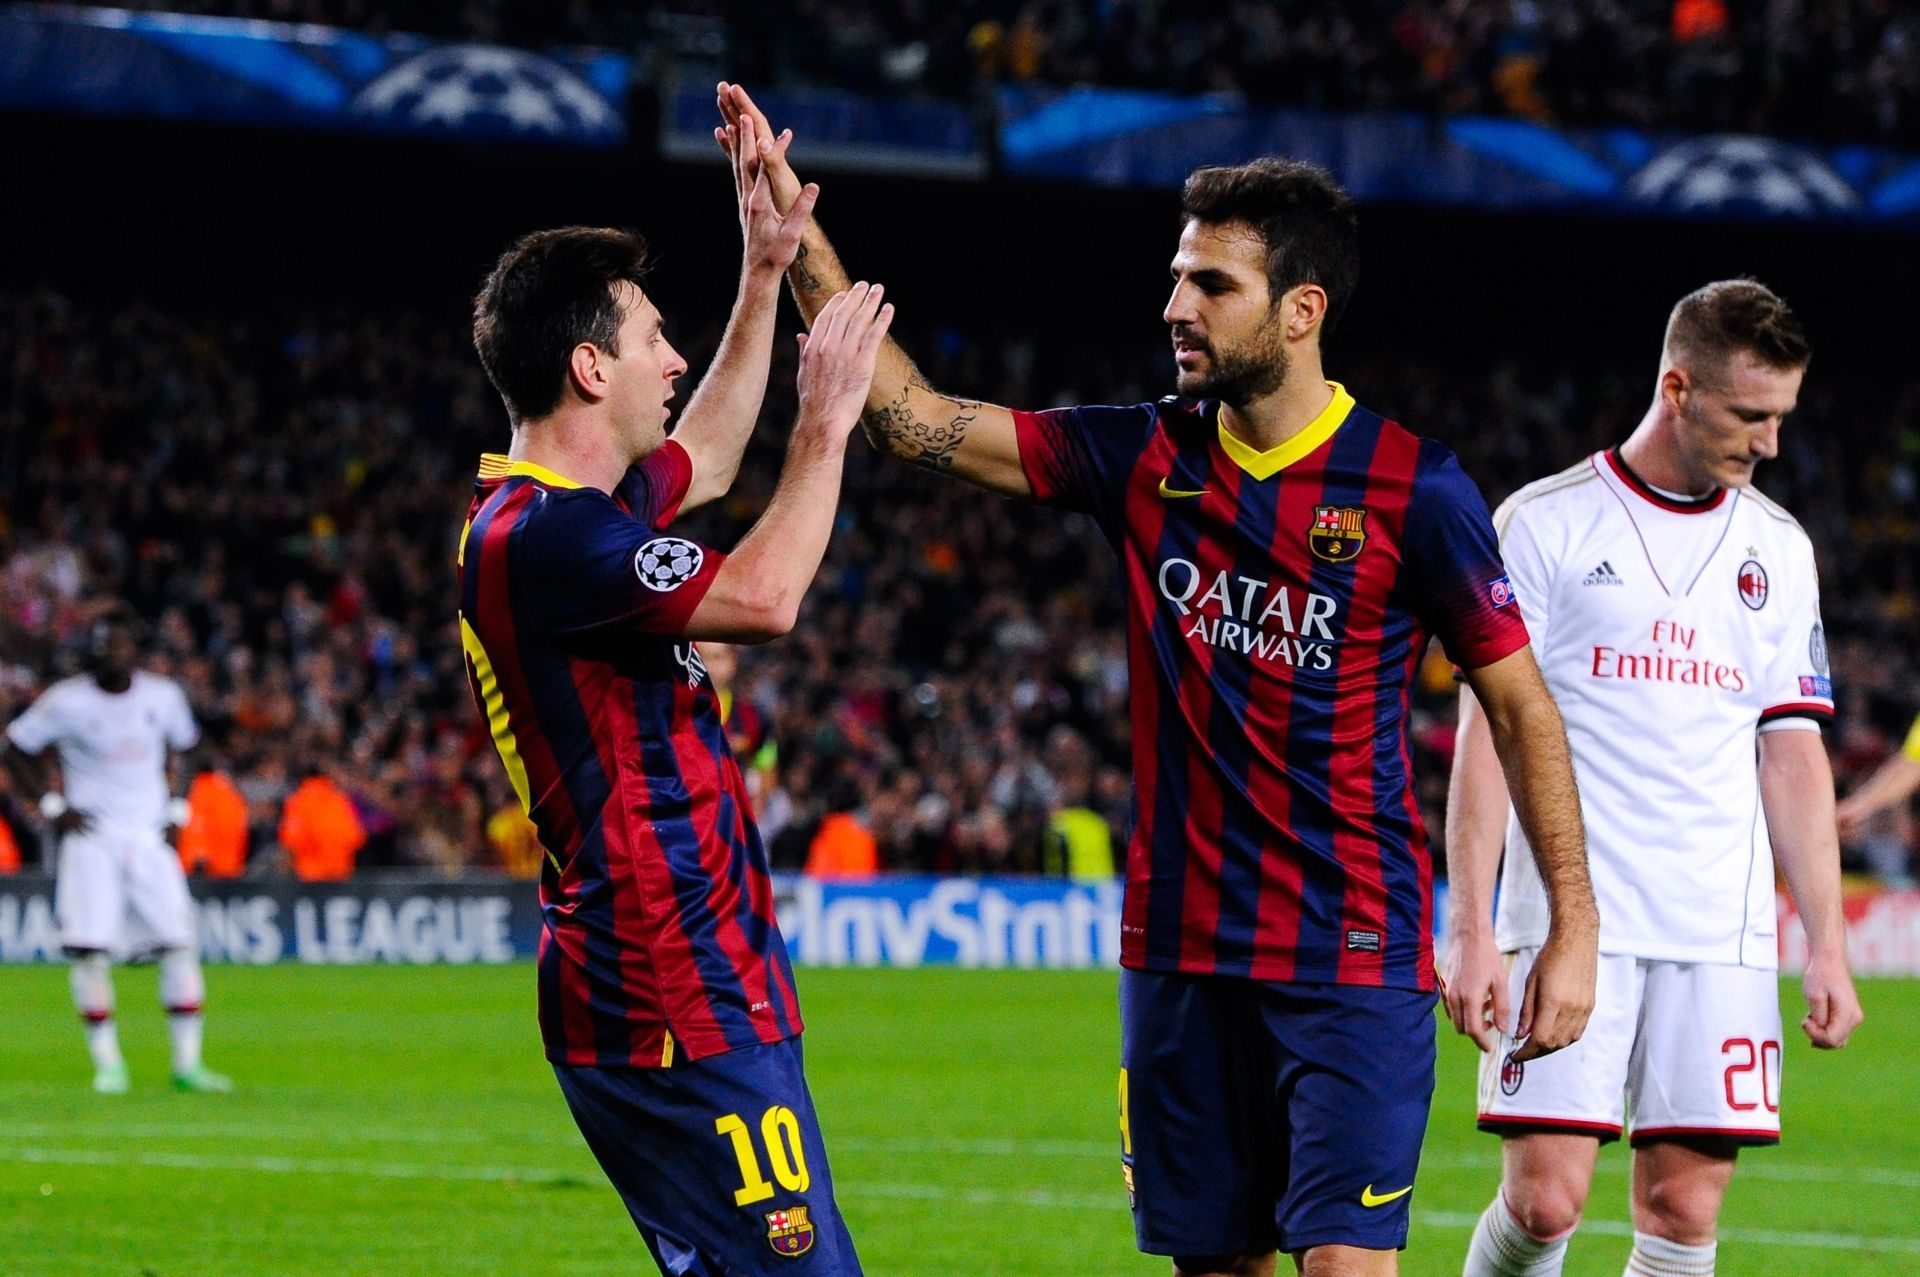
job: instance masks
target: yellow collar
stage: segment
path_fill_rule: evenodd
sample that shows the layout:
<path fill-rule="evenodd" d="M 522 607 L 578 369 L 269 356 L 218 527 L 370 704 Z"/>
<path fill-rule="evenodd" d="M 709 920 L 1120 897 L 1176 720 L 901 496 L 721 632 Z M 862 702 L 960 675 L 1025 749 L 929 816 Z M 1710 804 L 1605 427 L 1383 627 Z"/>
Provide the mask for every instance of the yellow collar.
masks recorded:
<path fill-rule="evenodd" d="M 572 489 L 586 486 L 537 464 L 525 461 L 511 461 L 505 454 L 482 454 L 478 475 L 482 480 L 521 476 L 529 477 L 549 486 Z"/>
<path fill-rule="evenodd" d="M 1303 430 L 1275 447 L 1264 451 L 1258 450 L 1231 434 L 1223 421 L 1217 427 L 1223 449 L 1238 466 L 1257 480 L 1263 480 L 1307 456 L 1327 441 L 1344 422 L 1355 405 L 1355 401 L 1340 383 L 1326 382 L 1333 392 L 1332 400 Z"/>

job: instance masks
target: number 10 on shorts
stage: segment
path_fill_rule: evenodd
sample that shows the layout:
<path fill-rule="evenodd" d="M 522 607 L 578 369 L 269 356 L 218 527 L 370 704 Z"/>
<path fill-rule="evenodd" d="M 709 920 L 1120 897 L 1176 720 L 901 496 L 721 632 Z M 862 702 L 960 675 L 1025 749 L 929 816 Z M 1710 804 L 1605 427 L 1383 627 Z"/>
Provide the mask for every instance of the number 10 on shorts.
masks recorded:
<path fill-rule="evenodd" d="M 784 1106 L 774 1106 L 767 1109 L 760 1122 L 760 1133 L 767 1157 L 767 1163 L 780 1187 L 792 1192 L 806 1192 L 811 1182 L 805 1159 L 799 1120 L 792 1110 Z M 775 1185 L 767 1179 L 747 1124 L 738 1114 L 726 1114 L 715 1121 L 716 1133 L 729 1136 L 741 1173 L 742 1187 L 734 1192 L 735 1205 L 745 1206 L 774 1197 Z"/>

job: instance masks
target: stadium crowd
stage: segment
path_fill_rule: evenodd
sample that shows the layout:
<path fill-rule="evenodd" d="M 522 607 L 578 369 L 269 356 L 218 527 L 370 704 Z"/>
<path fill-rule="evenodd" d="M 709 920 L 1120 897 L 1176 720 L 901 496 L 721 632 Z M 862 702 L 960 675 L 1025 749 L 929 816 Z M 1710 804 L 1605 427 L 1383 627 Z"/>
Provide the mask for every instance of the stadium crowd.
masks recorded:
<path fill-rule="evenodd" d="M 189 847 L 201 872 L 337 876 L 367 865 L 535 873 L 540 859 L 468 698 L 454 615 L 453 544 L 477 455 L 502 446 L 505 420 L 470 351 L 459 314 L 302 312 L 274 318 L 96 306 L 44 293 L 0 295 L 0 721 L 12 718 L 48 681 L 78 669 L 89 622 L 109 600 L 125 600 L 146 620 L 149 664 L 181 680 L 206 731 L 196 812 L 225 813 L 233 832 Z M 1108 873 L 1121 853 L 1127 793 L 1126 665 L 1117 573 L 1091 522 L 988 498 L 962 485 L 883 462 L 855 447 L 835 540 L 796 633 L 767 647 L 741 650 L 732 691 L 764 724 L 748 747 L 776 866 L 834 863 L 949 872 Z M 1920 629 L 1920 381 L 1875 388 L 1815 372 L 1782 458 L 1762 471 L 1762 486 L 1798 512 L 1822 552 L 1823 594 L 1842 706 L 1834 750 L 1845 786 L 1892 751 L 1920 692 L 1913 642 Z M 1551 371 L 1503 361 L 1483 367 L 1354 351 L 1333 360 L 1359 397 L 1454 445 L 1491 500 L 1628 432 L 1642 410 L 1651 370 L 1634 366 Z M 1015 405 L 1141 400 L 1162 393 L 1166 353 L 912 330 L 905 337 L 935 382 Z M 793 404 L 791 356 L 780 342 L 764 419 L 733 496 L 679 525 L 724 547 L 744 531 L 770 494 Z M 1424 675 L 1415 729 L 1422 804 L 1437 834 L 1451 750 L 1453 686 L 1437 650 Z M 0 794 L 0 816 L 29 861 L 39 834 L 31 795 Z M 1882 871 L 1899 873 L 1909 839 L 1905 813 L 1874 831 Z M 697 370 L 718 341 L 713 330 L 684 342 Z"/>
<path fill-rule="evenodd" d="M 685 0 L 662 6 L 619 5 L 603 0 L 428 0 L 397 7 L 378 0 L 134 0 L 130 7 L 301 21 L 537 46 L 567 43 L 650 48 L 724 58 L 727 72 L 752 84 L 783 82 L 957 97 L 990 83 L 1087 84 L 1240 95 L 1255 101 L 1337 109 L 1414 109 L 1438 114 L 1487 113 L 1574 125 L 1610 123 L 1920 145 L 1920 7 L 1879 0 L 1225 0 Z"/>

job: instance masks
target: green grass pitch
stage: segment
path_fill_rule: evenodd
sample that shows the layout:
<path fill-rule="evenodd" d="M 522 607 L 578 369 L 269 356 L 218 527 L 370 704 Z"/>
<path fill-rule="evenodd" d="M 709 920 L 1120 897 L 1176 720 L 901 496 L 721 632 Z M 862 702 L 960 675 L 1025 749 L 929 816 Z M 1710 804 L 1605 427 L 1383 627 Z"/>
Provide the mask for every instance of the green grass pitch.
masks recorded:
<path fill-rule="evenodd" d="M 530 968 L 279 968 L 212 968 L 207 1056 L 240 1084 L 234 1096 L 185 1096 L 165 1090 L 164 1029 L 150 968 L 119 973 L 122 1033 L 136 1084 L 131 1097 L 92 1096 L 81 1036 L 59 968 L 0 968 L 0 1271 L 6 1277 L 198 1277 L 323 1274 L 327 1277 L 581 1277 L 653 1271 L 621 1207 L 575 1133 L 535 1041 Z M 845 1210 L 873 1277 L 1047 1277 L 1166 1273 L 1166 1263 L 1135 1254 L 1117 1162 L 1115 977 L 1110 973 L 803 970 L 810 1072 Z M 1745 1154 L 1726 1215 L 1720 1273 L 1920 1273 L 1920 1069 L 1920 981 L 1864 984 L 1869 1023 L 1844 1054 L 1816 1057 L 1790 1026 L 1786 1065 L 1788 1135 L 1782 1148 Z M 1471 1130 L 1473 1048 L 1448 1033 L 1442 1041 L 1440 1090 L 1415 1201 L 1415 1230 L 1403 1273 L 1456 1274 L 1468 1229 L 1497 1181 L 1496 1142 Z M 1567 1272 L 1613 1277 L 1625 1261 L 1626 1159 L 1609 1150 Z M 1798 1024 L 1797 988 L 1785 983 L 1789 1025 Z"/>

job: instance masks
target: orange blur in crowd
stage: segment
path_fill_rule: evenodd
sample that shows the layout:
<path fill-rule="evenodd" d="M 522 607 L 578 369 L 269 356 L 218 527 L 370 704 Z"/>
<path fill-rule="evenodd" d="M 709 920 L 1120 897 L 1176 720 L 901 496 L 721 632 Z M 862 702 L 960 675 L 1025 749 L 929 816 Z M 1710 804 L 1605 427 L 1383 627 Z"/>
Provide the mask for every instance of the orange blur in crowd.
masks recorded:
<path fill-rule="evenodd" d="M 305 780 L 286 801 L 278 833 L 295 876 L 304 881 L 338 881 L 352 876 L 359 850 L 366 841 L 366 833 L 349 797 L 328 776 L 316 775 Z"/>
<path fill-rule="evenodd" d="M 841 878 L 873 876 L 879 869 L 877 841 L 851 813 L 835 812 L 823 820 L 810 846 L 804 870 L 808 876 L 820 878 Z"/>
<path fill-rule="evenodd" d="M 178 850 L 184 872 L 214 878 L 235 878 L 245 871 L 249 830 L 246 801 L 231 779 L 222 772 L 203 772 L 192 782 L 187 795 L 191 817 L 178 836 Z"/>

